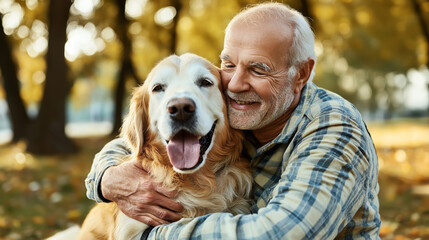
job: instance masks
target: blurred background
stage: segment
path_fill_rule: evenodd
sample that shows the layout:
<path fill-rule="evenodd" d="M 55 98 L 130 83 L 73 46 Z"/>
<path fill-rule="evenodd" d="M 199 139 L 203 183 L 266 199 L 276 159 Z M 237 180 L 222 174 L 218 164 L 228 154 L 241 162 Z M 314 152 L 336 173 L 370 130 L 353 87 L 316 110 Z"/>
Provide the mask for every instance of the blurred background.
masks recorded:
<path fill-rule="evenodd" d="M 193 52 L 202 56 L 219 66 L 219 56 L 223 45 L 224 29 L 231 18 L 245 6 L 260 2 L 249 0 L 56 0 L 0 0 L 0 239 L 41 239 L 73 224 L 80 224 L 93 203 L 85 197 L 84 179 L 89 171 L 94 154 L 108 141 L 117 135 L 123 116 L 127 113 L 129 94 L 132 88 L 142 83 L 153 66 L 163 58 L 173 53 Z M 378 152 L 380 168 L 380 205 L 383 224 L 380 235 L 384 239 L 429 239 L 429 0 L 286 0 L 280 1 L 293 7 L 308 17 L 316 36 L 316 48 L 318 60 L 314 82 L 319 86 L 335 92 L 352 102 L 361 112 L 368 125 Z"/>

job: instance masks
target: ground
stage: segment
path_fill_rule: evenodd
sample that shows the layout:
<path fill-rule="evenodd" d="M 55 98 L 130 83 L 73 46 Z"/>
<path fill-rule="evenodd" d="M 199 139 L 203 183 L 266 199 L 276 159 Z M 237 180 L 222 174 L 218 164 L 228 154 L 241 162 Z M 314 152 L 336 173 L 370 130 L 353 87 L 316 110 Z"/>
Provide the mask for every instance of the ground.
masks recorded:
<path fill-rule="evenodd" d="M 94 156 L 109 139 L 93 137 L 85 139 L 74 139 L 80 148 L 80 152 L 72 155 L 45 157 L 30 155 L 24 151 L 25 147 L 24 143 L 0 146 L 0 240 L 42 239 L 74 224 L 80 224 L 94 203 L 86 198 L 85 193 L 84 180 L 90 168 Z M 369 128 L 377 148 L 380 164 L 380 211 L 383 223 L 380 234 L 381 238 L 386 240 L 419 239 L 429 239 L 429 137 L 429 119 L 410 123 L 369 124 Z"/>

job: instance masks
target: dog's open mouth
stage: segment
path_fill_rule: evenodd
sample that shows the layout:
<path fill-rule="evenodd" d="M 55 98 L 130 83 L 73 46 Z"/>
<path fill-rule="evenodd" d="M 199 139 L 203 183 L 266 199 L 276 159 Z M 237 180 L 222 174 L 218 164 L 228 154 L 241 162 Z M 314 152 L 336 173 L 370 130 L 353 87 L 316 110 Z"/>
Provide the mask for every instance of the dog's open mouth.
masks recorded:
<path fill-rule="evenodd" d="M 217 121 L 215 121 L 212 126 L 211 130 L 204 136 L 200 138 L 185 130 L 181 130 L 168 142 L 167 147 L 167 152 L 172 165 L 176 168 L 183 171 L 190 170 L 197 168 L 203 162 L 203 158 L 211 143 L 216 125 Z"/>

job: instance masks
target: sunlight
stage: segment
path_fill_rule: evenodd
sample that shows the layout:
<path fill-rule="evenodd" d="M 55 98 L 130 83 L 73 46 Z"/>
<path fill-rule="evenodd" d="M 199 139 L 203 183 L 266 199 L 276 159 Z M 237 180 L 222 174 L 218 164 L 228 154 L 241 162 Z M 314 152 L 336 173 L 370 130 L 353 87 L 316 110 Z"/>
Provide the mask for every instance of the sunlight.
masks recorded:
<path fill-rule="evenodd" d="M 172 23 L 173 20 L 176 15 L 176 10 L 174 7 L 170 6 L 168 7 L 162 8 L 155 13 L 154 19 L 156 23 L 162 26 L 167 26 Z"/>
<path fill-rule="evenodd" d="M 22 39 L 23 39 L 29 36 L 30 33 L 30 29 L 26 26 L 25 25 L 22 25 L 18 28 L 17 33 L 18 37 Z"/>
<path fill-rule="evenodd" d="M 410 82 L 406 88 L 404 93 L 405 99 L 404 104 L 408 109 L 415 110 L 423 110 L 429 108 L 429 92 L 428 94 L 429 75 L 426 69 L 426 75 L 423 71 L 419 71 L 412 69 L 408 71 L 407 76 Z"/>
<path fill-rule="evenodd" d="M 39 20 L 35 19 L 32 24 L 31 29 L 31 35 L 32 39 L 35 39 L 41 36 L 48 36 L 48 32 L 47 25 L 43 22 Z"/>
<path fill-rule="evenodd" d="M 371 88 L 368 83 L 362 83 L 358 89 L 358 96 L 360 100 L 366 101 L 370 99 L 372 95 L 372 91 Z"/>
<path fill-rule="evenodd" d="M 125 8 L 125 12 L 128 17 L 133 18 L 135 19 L 139 17 L 143 14 L 143 10 L 147 2 L 147 0 L 127 0 L 126 3 Z"/>
<path fill-rule="evenodd" d="M 317 57 L 318 57 L 323 54 L 324 50 L 324 48 L 322 42 L 316 40 L 315 43 L 314 49 Z"/>
<path fill-rule="evenodd" d="M 351 93 L 355 92 L 357 90 L 358 86 L 356 79 L 354 78 L 352 74 L 343 74 L 338 84 L 344 91 Z"/>
<path fill-rule="evenodd" d="M 7 102 L 3 99 L 0 98 L 0 145 L 8 142 L 11 141 L 11 140 L 13 136 L 12 130 L 10 128 L 10 124 L 8 116 L 8 107 Z"/>
<path fill-rule="evenodd" d="M 104 28 L 101 32 L 101 37 L 108 42 L 110 42 L 114 40 L 115 38 L 115 33 L 113 29 L 109 27 Z"/>
<path fill-rule="evenodd" d="M 100 0 L 75 0 L 71 8 L 71 10 L 72 14 L 76 15 L 80 15 L 86 18 L 92 17 L 95 7 L 96 7 L 102 4 L 101 3 Z"/>
<path fill-rule="evenodd" d="M 14 0 L 3 0 L 1 1 L 0 2 L 0 13 L 4 14 L 8 12 L 9 12 L 10 9 L 14 2 Z"/>
<path fill-rule="evenodd" d="M 129 30 L 128 28 L 130 34 L 134 35 L 138 35 L 142 30 L 142 26 L 139 22 L 135 22 L 133 23 L 129 26 Z"/>
<path fill-rule="evenodd" d="M 33 76 L 32 74 L 32 78 L 34 82 L 34 83 L 39 84 L 43 83 L 45 81 L 46 77 L 45 73 L 43 72 L 45 71 L 38 71 L 34 72 Z"/>
<path fill-rule="evenodd" d="M 40 37 L 35 40 L 37 41 L 34 41 L 33 46 L 34 50 L 39 54 L 44 52 L 47 49 L 48 45 L 48 40 L 44 37 Z"/>
<path fill-rule="evenodd" d="M 394 154 L 394 157 L 397 162 L 402 163 L 400 162 L 405 162 L 407 158 L 406 152 L 402 149 L 397 150 Z"/>
<path fill-rule="evenodd" d="M 20 24 L 23 19 L 24 15 L 24 11 L 18 3 L 11 3 L 7 1 L 6 2 L 0 5 L 0 10 L 4 15 L 2 20 L 3 22 L 3 26 L 5 34 L 10 35 L 11 35 Z"/>
<path fill-rule="evenodd" d="M 38 3 L 38 0 L 26 0 L 26 5 L 29 10 L 33 10 L 37 7 Z"/>
<path fill-rule="evenodd" d="M 68 27 L 67 35 L 68 39 L 65 45 L 65 56 L 67 60 L 72 62 L 82 55 L 90 56 L 94 54 L 99 51 L 101 51 L 105 48 L 105 44 L 102 39 L 97 37 L 97 29 L 93 23 L 88 23 L 84 26 L 80 26 L 74 23 L 70 23 Z"/>
<path fill-rule="evenodd" d="M 27 52 L 28 55 L 33 58 L 45 53 L 48 47 L 48 30 L 46 24 L 41 21 L 36 19 L 32 24 L 31 29 L 24 25 L 20 26 L 17 31 L 18 37 L 22 38 L 23 40 L 20 45 L 20 50 Z"/>

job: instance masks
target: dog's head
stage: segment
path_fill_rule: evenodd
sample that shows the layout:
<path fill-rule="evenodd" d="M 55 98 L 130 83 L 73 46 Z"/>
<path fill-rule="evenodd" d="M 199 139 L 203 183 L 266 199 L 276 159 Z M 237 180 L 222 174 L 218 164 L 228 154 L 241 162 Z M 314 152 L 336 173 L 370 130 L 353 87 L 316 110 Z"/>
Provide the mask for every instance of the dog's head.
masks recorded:
<path fill-rule="evenodd" d="M 173 55 L 161 61 L 150 73 L 144 85 L 134 91 L 130 106 L 130 111 L 125 120 L 122 131 L 122 136 L 126 137 L 137 155 L 143 152 L 143 148 L 147 147 L 145 143 L 154 139 L 160 140 L 165 144 L 170 161 L 175 171 L 182 173 L 192 173 L 201 168 L 205 163 L 207 155 L 213 145 L 216 134 L 228 124 L 226 118 L 226 110 L 223 96 L 221 91 L 219 70 L 205 59 L 192 54 L 185 54 L 180 56 Z"/>

